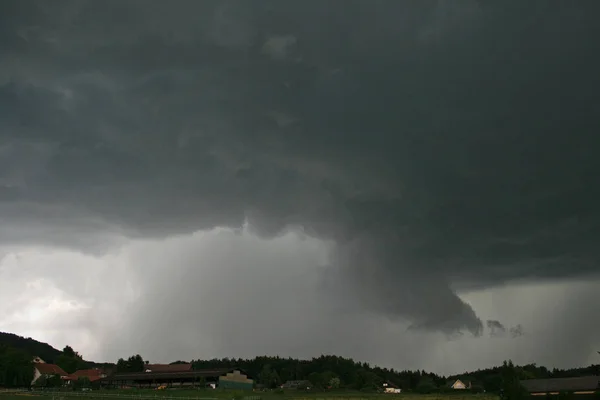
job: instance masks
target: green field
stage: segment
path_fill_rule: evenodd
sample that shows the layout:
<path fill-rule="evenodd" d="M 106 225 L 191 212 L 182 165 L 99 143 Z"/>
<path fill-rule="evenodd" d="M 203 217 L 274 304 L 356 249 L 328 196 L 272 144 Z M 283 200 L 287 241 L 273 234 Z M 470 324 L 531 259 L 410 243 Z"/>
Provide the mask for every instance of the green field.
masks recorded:
<path fill-rule="evenodd" d="M 16 394 L 0 394 L 0 400 L 48 400 L 52 399 L 57 400 L 82 399 L 86 398 L 93 399 L 116 399 L 135 399 L 148 400 L 155 399 L 208 400 L 212 399 L 219 400 L 275 400 L 279 399 L 286 400 L 326 400 L 330 399 L 339 400 L 381 400 L 385 399 L 394 400 L 498 400 L 498 396 L 482 394 L 435 394 L 423 395 L 411 393 L 401 394 L 381 394 L 354 392 L 302 393 L 291 391 L 283 393 L 279 392 L 247 392 L 216 390 L 166 390 L 162 391 L 139 389 L 130 390 L 114 390 L 83 392 L 57 392 L 39 393 L 31 392 Z"/>

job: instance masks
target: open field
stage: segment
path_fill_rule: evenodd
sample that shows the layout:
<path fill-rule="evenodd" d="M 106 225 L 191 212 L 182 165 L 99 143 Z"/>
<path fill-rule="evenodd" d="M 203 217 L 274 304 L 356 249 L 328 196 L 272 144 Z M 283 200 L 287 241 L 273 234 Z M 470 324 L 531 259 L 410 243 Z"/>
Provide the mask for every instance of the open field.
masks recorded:
<path fill-rule="evenodd" d="M 95 399 L 99 400 L 138 399 L 145 400 L 162 399 L 167 400 L 171 399 L 178 400 L 261 400 L 356 400 L 381 400 L 385 399 L 394 400 L 498 400 L 498 396 L 482 394 L 437 394 L 423 395 L 411 393 L 394 395 L 395 394 L 381 394 L 354 392 L 324 393 L 302 393 L 294 392 L 280 393 L 272 392 L 248 393 L 232 391 L 178 390 L 157 391 L 153 390 L 111 390 L 107 391 L 79 392 L 58 392 L 38 393 L 32 392 L 9 394 L 0 394 L 0 400 L 74 400 L 87 398 L 91 400 Z"/>

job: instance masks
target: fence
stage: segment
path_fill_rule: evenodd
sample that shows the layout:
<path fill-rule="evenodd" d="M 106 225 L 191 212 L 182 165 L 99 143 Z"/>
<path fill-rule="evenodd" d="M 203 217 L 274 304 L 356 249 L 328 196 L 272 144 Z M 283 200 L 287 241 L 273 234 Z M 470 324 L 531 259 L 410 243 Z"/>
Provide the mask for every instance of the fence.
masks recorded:
<path fill-rule="evenodd" d="M 192 396 L 153 394 L 135 394 L 109 393 L 98 391 L 83 392 L 65 391 L 38 391 L 30 392 L 27 390 L 0 390 L 0 400 L 3 394 L 18 395 L 23 395 L 23 400 L 27 400 L 26 396 L 37 397 L 44 400 L 51 399 L 56 400 L 82 399 L 86 398 L 91 400 L 96 399 L 151 400 L 229 400 L 225 397 L 210 397 Z M 332 400 L 332 398 L 307 398 L 300 397 L 296 398 L 287 398 L 287 400 Z M 262 400 L 262 396 L 247 396 L 237 399 L 242 400 Z M 343 398 L 339 397 L 334 400 L 370 400 L 367 398 L 361 398 L 353 397 Z"/>
<path fill-rule="evenodd" d="M 65 400 L 69 398 L 109 399 L 121 399 L 154 400 L 221 400 L 214 397 L 186 396 L 173 396 L 154 394 L 155 395 L 147 394 L 122 394 L 95 392 L 38 392 L 37 394 L 48 398 L 52 397 L 53 400 Z"/>
<path fill-rule="evenodd" d="M 29 391 L 26 389 L 1 389 L 0 387 L 0 395 L 5 394 L 16 394 Z"/>

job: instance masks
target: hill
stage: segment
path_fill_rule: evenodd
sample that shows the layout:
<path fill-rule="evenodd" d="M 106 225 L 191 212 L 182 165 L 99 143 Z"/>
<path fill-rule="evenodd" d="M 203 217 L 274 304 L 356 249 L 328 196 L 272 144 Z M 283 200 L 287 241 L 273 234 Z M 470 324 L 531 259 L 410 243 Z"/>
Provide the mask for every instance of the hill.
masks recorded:
<path fill-rule="evenodd" d="M 32 356 L 38 356 L 48 363 L 56 363 L 62 352 L 46 343 L 40 342 L 31 338 L 25 338 L 12 333 L 0 332 L 0 345 L 5 345 L 12 348 L 17 349 Z"/>
<path fill-rule="evenodd" d="M 83 358 L 68 345 L 61 351 L 46 343 L 38 341 L 32 338 L 26 338 L 12 333 L 0 332 L 0 347 L 4 346 L 11 349 L 16 350 L 32 358 L 36 355 L 46 362 L 61 365 L 67 372 L 74 368 L 112 367 L 114 364 L 109 363 L 99 363 L 83 360 Z"/>

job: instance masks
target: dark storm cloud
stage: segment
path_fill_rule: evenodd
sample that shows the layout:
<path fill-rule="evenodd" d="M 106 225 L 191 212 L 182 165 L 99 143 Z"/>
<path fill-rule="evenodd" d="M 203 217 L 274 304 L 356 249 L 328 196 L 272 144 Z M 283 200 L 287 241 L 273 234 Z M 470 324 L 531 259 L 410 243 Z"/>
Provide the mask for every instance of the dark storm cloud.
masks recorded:
<path fill-rule="evenodd" d="M 88 246 L 83 233 L 114 232 L 125 236 L 160 237 L 219 226 L 239 227 L 247 219 L 257 234 L 271 237 L 287 227 L 302 227 L 307 234 L 336 241 L 340 290 L 359 292 L 362 305 L 389 316 L 410 319 L 415 327 L 452 332 L 465 329 L 479 335 L 484 326 L 471 308 L 450 291 L 450 284 L 489 286 L 517 278 L 540 279 L 588 274 L 596 271 L 600 194 L 593 189 L 598 177 L 599 82 L 597 2 L 548 3 L 543 1 L 490 3 L 477 1 L 274 1 L 30 1 L 3 1 L 0 17 L 0 47 L 0 211 L 7 222 L 0 226 L 1 240 Z M 12 229 L 24 223 L 59 227 L 25 235 Z M 72 209 L 86 217 L 54 221 L 44 211 L 51 208 L 57 217 Z"/>

